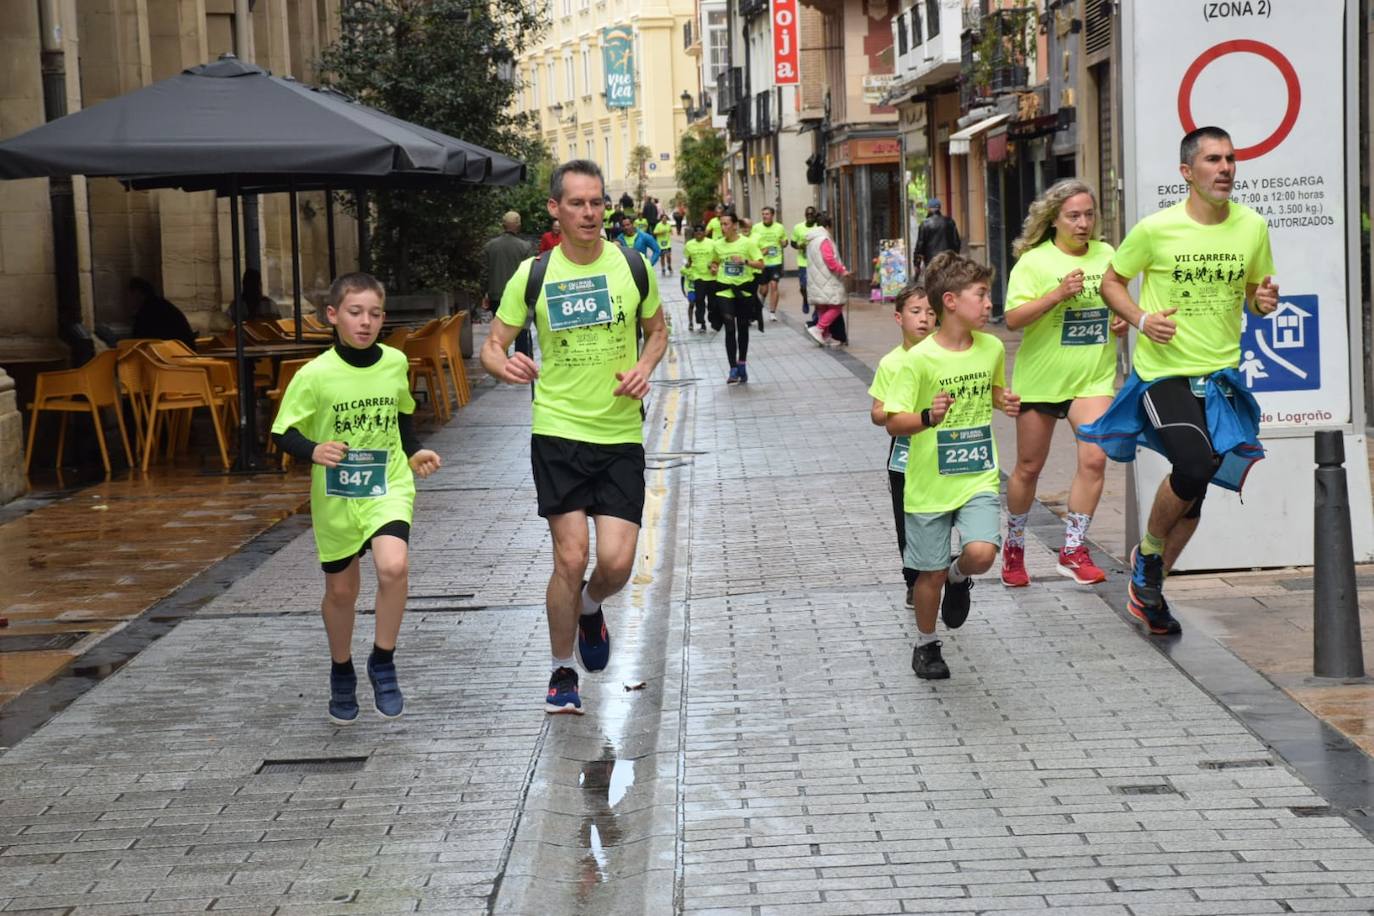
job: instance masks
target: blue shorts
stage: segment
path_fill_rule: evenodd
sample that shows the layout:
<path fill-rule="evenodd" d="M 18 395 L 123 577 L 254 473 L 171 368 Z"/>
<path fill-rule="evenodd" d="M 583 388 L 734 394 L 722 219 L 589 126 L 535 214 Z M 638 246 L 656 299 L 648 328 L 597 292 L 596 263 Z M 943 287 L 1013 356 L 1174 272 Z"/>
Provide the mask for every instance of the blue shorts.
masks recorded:
<path fill-rule="evenodd" d="M 800 266 L 797 268 L 799 284 L 804 288 L 807 284 L 807 266 Z"/>

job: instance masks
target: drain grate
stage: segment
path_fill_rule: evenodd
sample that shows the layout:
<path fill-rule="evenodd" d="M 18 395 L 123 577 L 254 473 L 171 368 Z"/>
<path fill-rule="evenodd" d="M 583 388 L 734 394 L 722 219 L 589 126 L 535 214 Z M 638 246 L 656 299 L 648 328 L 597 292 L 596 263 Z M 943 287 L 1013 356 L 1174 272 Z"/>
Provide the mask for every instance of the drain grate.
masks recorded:
<path fill-rule="evenodd" d="M 89 635 L 89 631 L 71 631 L 62 633 L 22 635 L 0 637 L 0 653 L 7 653 L 62 650 L 70 647 Z"/>
<path fill-rule="evenodd" d="M 1224 760 L 1202 761 L 1197 765 L 1203 769 L 1218 770 L 1248 768 L 1273 767 L 1273 761 L 1269 759 L 1241 759 L 1239 760 Z"/>
<path fill-rule="evenodd" d="M 1290 806 L 1289 809 L 1294 816 L 1301 817 L 1318 817 L 1329 816 L 1335 813 L 1329 806 Z"/>
<path fill-rule="evenodd" d="M 407 608 L 408 613 L 456 613 L 487 610 L 489 606 L 483 605 L 423 605 L 417 606 L 408 603 Z M 368 608 L 357 611 L 361 615 L 375 615 L 375 608 Z"/>
<path fill-rule="evenodd" d="M 1155 795 L 1178 794 L 1178 790 L 1171 785 L 1166 783 L 1159 784 L 1146 784 L 1126 785 L 1111 787 L 1111 791 L 1116 794 L 1131 796 L 1146 796 Z"/>
<path fill-rule="evenodd" d="M 336 757 L 265 760 L 255 772 L 260 775 L 291 774 L 323 774 L 330 775 L 357 772 L 363 769 L 368 759 L 364 756 L 352 756 L 348 757 Z"/>

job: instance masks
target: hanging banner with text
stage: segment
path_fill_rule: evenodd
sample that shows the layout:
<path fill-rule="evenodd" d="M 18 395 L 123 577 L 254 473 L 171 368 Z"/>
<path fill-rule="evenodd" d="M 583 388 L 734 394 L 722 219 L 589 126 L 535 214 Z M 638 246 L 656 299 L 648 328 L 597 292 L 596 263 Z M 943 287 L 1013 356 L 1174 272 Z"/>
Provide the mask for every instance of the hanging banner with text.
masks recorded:
<path fill-rule="evenodd" d="M 1345 120 L 1344 0 L 1248 0 L 1238 3 L 1197 0 L 1154 0 L 1135 9 L 1132 72 L 1125 77 L 1150 90 L 1134 92 L 1135 168 L 1126 172 L 1134 187 L 1136 220 L 1184 199 L 1189 191 L 1178 171 L 1178 143 L 1186 132 L 1199 126 L 1218 125 L 1231 133 L 1238 165 L 1231 200 L 1252 208 L 1267 219 L 1281 295 L 1279 309 L 1265 317 L 1244 313 L 1240 370 L 1261 405 L 1263 424 L 1272 427 L 1328 427 L 1351 422 L 1347 273 L 1346 142 L 1341 128 Z"/>
<path fill-rule="evenodd" d="M 774 68 L 774 83 L 778 85 L 794 85 L 800 83 L 799 66 L 799 28 L 797 6 L 797 0 L 771 0 L 771 21 L 773 40 Z"/>
<path fill-rule="evenodd" d="M 605 94 L 607 106 L 611 108 L 633 108 L 635 104 L 635 66 L 633 33 L 629 27 L 611 27 L 602 29 L 601 43 L 605 76 Z"/>

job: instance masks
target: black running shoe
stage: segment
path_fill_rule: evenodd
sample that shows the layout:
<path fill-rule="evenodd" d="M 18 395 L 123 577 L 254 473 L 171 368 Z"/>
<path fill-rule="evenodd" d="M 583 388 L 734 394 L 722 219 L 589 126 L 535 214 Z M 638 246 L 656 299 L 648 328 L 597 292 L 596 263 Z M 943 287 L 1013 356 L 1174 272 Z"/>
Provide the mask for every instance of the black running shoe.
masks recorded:
<path fill-rule="evenodd" d="M 1130 614 L 1143 622 L 1152 635 L 1173 635 L 1181 633 L 1181 624 L 1172 616 L 1162 593 L 1164 573 L 1162 555 L 1144 555 L 1137 546 L 1131 553 L 1132 576 L 1128 585 L 1128 602 L 1127 609 Z"/>
<path fill-rule="evenodd" d="M 914 608 L 914 584 L 907 586 L 905 596 L 905 606 L 908 608 Z"/>
<path fill-rule="evenodd" d="M 913 648 L 912 669 L 919 678 L 926 679 L 946 679 L 950 677 L 950 671 L 942 657 L 941 650 L 942 642 L 937 640 L 923 646 L 918 645 Z"/>
<path fill-rule="evenodd" d="M 948 628 L 956 629 L 962 626 L 969 616 L 971 604 L 970 593 L 975 583 L 971 577 L 958 584 L 947 581 L 944 586 L 941 604 L 941 619 Z"/>

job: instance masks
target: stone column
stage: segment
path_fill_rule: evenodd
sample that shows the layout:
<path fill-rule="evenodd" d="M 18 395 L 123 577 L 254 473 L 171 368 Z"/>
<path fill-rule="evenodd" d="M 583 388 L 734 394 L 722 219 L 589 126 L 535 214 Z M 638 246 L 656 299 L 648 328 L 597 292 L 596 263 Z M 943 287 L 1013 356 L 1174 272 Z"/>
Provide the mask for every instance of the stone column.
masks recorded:
<path fill-rule="evenodd" d="M 4 369 L 0 367 L 0 506 L 24 493 L 28 490 L 22 459 L 23 426 L 16 399 L 15 383 Z"/>

